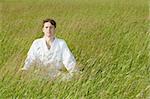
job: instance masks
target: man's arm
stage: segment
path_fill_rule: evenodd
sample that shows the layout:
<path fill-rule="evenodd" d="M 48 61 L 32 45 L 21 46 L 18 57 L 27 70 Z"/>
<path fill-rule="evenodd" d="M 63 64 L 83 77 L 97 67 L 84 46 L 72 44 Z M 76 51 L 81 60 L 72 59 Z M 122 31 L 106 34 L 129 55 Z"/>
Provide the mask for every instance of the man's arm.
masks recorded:
<path fill-rule="evenodd" d="M 25 63 L 23 68 L 20 69 L 23 70 L 27 70 L 31 67 L 30 66 L 34 64 L 36 59 L 36 49 L 35 51 L 36 47 L 35 41 L 34 41 L 31 46 L 28 52 L 27 57 L 25 60 Z"/>
<path fill-rule="evenodd" d="M 65 41 L 64 42 L 63 46 L 62 50 L 63 48 L 62 53 L 63 63 L 66 68 L 71 76 L 72 75 L 74 75 L 72 74 L 78 71 L 78 68 L 76 66 L 76 61 L 73 55 L 67 45 Z"/>

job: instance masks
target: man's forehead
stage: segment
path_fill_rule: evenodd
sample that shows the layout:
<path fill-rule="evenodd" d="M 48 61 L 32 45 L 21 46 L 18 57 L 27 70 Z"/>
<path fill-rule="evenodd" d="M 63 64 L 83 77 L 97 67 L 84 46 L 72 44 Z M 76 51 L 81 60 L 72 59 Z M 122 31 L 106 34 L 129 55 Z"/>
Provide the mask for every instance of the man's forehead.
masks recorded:
<path fill-rule="evenodd" d="M 54 26 L 49 22 L 45 22 L 44 25 L 45 26 Z"/>

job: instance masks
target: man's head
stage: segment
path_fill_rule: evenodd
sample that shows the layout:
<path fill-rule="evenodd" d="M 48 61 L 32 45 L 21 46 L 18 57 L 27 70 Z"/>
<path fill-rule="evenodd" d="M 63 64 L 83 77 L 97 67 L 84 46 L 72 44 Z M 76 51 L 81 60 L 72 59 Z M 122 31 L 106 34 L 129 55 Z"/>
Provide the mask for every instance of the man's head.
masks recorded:
<path fill-rule="evenodd" d="M 44 36 L 49 37 L 54 37 L 55 33 L 56 23 L 53 19 L 45 19 L 44 21 L 43 19 L 43 24 L 42 29 L 44 33 Z"/>

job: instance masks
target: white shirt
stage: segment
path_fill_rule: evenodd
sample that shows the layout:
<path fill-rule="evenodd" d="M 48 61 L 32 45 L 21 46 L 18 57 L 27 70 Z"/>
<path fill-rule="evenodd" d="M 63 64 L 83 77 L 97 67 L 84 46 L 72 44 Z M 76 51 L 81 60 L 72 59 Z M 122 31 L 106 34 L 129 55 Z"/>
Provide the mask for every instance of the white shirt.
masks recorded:
<path fill-rule="evenodd" d="M 69 49 L 66 43 L 63 39 L 59 39 L 55 37 L 55 38 L 51 45 L 50 49 L 47 48 L 49 47 L 47 47 L 45 39 L 43 38 L 38 39 L 34 40 L 34 41 L 31 46 L 28 52 L 27 57 L 25 61 L 24 67 L 23 68 L 27 70 L 31 67 L 31 65 L 35 64 L 39 66 L 49 66 L 49 67 L 53 65 L 55 69 L 60 70 L 64 67 L 70 72 L 73 72 L 75 69 L 76 61 L 73 55 Z"/>

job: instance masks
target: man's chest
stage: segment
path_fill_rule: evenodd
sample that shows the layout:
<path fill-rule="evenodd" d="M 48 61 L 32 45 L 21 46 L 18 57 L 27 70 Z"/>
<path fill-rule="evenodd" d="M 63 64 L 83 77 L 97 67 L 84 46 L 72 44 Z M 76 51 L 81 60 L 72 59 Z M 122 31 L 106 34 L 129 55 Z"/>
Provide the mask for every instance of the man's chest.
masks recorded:
<path fill-rule="evenodd" d="M 62 56 L 62 48 L 61 50 L 60 46 L 53 46 L 49 49 L 41 45 L 42 46 L 38 46 L 36 49 L 36 56 L 42 61 L 55 60 L 61 60 Z"/>

